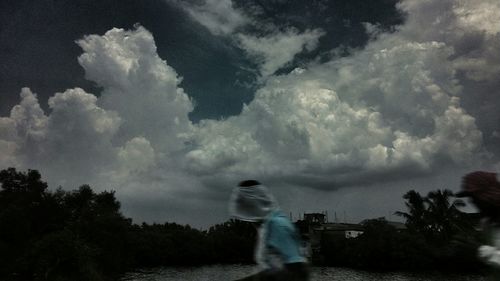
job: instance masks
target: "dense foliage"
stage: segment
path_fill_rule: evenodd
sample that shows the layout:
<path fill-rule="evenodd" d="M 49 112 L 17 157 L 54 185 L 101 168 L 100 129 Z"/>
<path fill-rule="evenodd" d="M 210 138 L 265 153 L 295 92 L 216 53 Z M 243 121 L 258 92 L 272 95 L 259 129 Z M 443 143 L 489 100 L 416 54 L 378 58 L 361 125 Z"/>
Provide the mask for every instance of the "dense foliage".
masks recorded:
<path fill-rule="evenodd" d="M 41 175 L 36 171 L 19 172 L 12 168 L 0 172 L 0 182 L 2 186 L 0 193 L 0 280 L 90 280 L 94 281 L 115 279 L 120 273 L 135 267 L 141 267 L 167 265 L 191 265 L 213 263 L 251 263 L 255 232 L 254 227 L 247 223 L 231 221 L 211 227 L 207 232 L 173 223 L 136 225 L 120 213 L 120 203 L 116 200 L 114 192 L 95 193 L 88 185 L 83 185 L 77 190 L 70 192 L 59 189 L 53 192 L 47 189 L 47 184 L 41 180 Z"/>
<path fill-rule="evenodd" d="M 206 231 L 174 223 L 137 225 L 120 213 L 120 203 L 116 200 L 114 192 L 95 192 L 87 184 L 74 191 L 49 190 L 37 171 L 20 172 L 10 168 L 0 172 L 0 280 L 114 280 L 123 272 L 134 268 L 176 265 L 194 265 L 218 263 L 252 263 L 256 232 L 253 225 L 233 220 L 213 226 Z M 456 208 L 464 203 L 456 200 L 450 203 L 451 191 L 434 191 L 424 197 L 412 190 L 404 196 L 408 210 L 397 214 L 405 217 L 408 231 L 399 231 L 382 219 L 364 221 L 364 233 L 356 238 L 347 239 L 333 235 L 322 235 L 321 250 L 324 264 L 381 270 L 400 269 L 459 268 L 463 270 L 477 267 L 476 250 L 480 240 L 480 233 L 474 229 L 474 223 Z"/>
<path fill-rule="evenodd" d="M 457 207 L 465 205 L 461 200 L 450 201 L 453 192 L 446 190 L 431 191 L 427 196 L 423 197 L 417 192 L 411 190 L 404 195 L 408 212 L 395 212 L 406 219 L 406 230 L 398 230 L 387 222 L 384 218 L 368 220 L 363 223 L 365 233 L 354 239 L 340 239 L 334 236 L 323 235 L 322 242 L 322 253 L 324 257 L 324 262 L 331 265 L 355 267 L 374 270 L 392 270 L 396 269 L 415 270 L 430 269 L 460 271 L 476 271 L 482 269 L 482 265 L 477 257 L 477 249 L 484 238 L 481 233 L 476 229 L 478 221 L 477 216 L 460 212 Z"/>

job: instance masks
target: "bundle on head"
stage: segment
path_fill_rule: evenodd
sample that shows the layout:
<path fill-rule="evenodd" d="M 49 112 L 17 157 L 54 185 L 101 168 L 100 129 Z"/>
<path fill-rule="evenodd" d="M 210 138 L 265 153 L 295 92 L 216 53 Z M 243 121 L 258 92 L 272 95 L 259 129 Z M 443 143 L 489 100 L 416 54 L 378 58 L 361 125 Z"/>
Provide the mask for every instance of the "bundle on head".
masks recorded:
<path fill-rule="evenodd" d="M 500 184 L 497 180 L 496 173 L 487 172 L 481 171 L 477 171 L 467 174 L 463 179 L 463 192 L 460 193 L 460 195 L 465 196 L 469 196 L 473 198 L 474 202 L 492 207 L 498 208 L 500 211 Z"/>

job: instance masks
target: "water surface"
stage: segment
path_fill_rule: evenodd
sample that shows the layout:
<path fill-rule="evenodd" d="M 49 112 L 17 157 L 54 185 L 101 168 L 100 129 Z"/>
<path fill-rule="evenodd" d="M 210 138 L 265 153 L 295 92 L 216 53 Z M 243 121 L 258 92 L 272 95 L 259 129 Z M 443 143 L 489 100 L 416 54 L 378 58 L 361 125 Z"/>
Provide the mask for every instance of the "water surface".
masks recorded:
<path fill-rule="evenodd" d="M 171 281 L 175 280 L 192 281 L 229 281 L 244 277 L 254 272 L 255 267 L 246 265 L 217 265 L 213 266 L 191 267 L 169 267 L 130 273 L 126 274 L 121 281 Z M 486 281 L 484 277 L 475 275 L 453 274 L 446 274 L 437 272 L 433 273 L 424 273 L 420 274 L 412 273 L 395 272 L 387 273 L 376 273 L 356 270 L 343 268 L 323 267 L 313 267 L 311 281 L 359 281 L 363 280 L 386 281 L 422 281 L 426 280 L 443 281 Z"/>

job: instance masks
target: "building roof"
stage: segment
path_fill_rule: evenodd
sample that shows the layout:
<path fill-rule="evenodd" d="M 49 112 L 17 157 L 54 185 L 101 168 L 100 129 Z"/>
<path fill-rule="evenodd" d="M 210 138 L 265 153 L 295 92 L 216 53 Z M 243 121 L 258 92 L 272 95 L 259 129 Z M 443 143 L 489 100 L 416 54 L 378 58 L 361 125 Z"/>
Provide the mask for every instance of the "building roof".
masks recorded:
<path fill-rule="evenodd" d="M 364 227 L 363 226 L 359 224 L 339 223 L 325 223 L 315 227 L 313 228 L 317 230 L 336 231 L 363 231 Z"/>

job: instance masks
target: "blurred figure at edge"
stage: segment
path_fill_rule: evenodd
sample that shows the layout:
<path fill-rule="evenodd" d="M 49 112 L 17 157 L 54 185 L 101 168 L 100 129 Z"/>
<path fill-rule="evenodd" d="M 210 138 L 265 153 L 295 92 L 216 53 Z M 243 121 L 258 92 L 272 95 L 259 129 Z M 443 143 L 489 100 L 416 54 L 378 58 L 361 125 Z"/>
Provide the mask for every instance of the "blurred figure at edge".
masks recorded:
<path fill-rule="evenodd" d="M 238 187 L 234 188 L 229 203 L 229 210 L 232 217 L 244 221 L 252 222 L 258 229 L 258 239 L 255 251 L 255 260 L 259 267 L 259 272 L 253 275 L 237 280 L 240 281 L 308 281 L 309 271 L 306 259 L 301 251 L 301 244 L 300 237 L 293 223 L 280 211 L 277 203 L 270 191 L 263 185 L 257 181 L 253 180 L 247 180 L 239 183 Z"/>
<path fill-rule="evenodd" d="M 457 197 L 470 197 L 473 204 L 477 207 L 480 212 L 482 220 L 483 230 L 487 236 L 489 242 L 488 245 L 483 245 L 479 247 L 478 252 L 479 257 L 493 268 L 493 273 L 492 280 L 500 280 L 500 184 L 497 180 L 495 173 L 477 171 L 468 174 L 463 178 L 462 191 L 456 194 Z"/>

